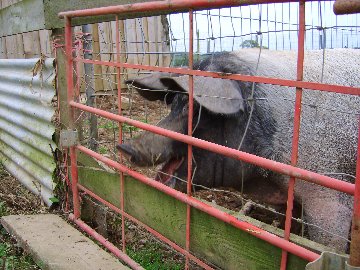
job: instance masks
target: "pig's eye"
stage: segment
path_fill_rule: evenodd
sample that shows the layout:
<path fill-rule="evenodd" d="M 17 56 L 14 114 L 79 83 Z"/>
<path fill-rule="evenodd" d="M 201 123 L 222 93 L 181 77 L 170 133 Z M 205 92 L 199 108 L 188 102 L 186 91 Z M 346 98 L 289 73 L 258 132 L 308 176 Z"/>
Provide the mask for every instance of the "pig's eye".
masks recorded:
<path fill-rule="evenodd" d="M 182 113 L 185 114 L 188 112 L 188 105 L 185 105 L 182 110 Z"/>

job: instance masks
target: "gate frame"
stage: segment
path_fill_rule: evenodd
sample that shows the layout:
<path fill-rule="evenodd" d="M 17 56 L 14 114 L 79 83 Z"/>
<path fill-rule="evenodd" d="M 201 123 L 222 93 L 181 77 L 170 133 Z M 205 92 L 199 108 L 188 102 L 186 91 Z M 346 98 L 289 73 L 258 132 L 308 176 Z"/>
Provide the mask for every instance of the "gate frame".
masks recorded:
<path fill-rule="evenodd" d="M 352 233 L 352 240 L 350 248 L 350 264 L 354 266 L 360 266 L 360 191 L 360 129 L 359 127 L 356 173 L 356 182 L 353 184 L 296 167 L 298 155 L 299 132 L 301 115 L 302 88 L 360 96 L 360 88 L 303 81 L 304 46 L 305 28 L 305 2 L 310 0 L 274 0 L 270 1 L 264 0 L 216 0 L 212 1 L 204 0 L 166 0 L 168 1 L 149 2 L 64 12 L 59 13 L 60 17 L 65 19 L 65 36 L 66 70 L 68 94 L 68 103 L 70 114 L 70 128 L 75 130 L 74 119 L 75 108 L 85 111 L 119 122 L 119 143 L 123 142 L 122 137 L 121 123 L 125 123 L 139 128 L 183 142 L 188 144 L 188 173 L 187 194 L 183 194 L 130 169 L 123 165 L 100 155 L 80 145 L 75 145 L 70 147 L 72 187 L 74 206 L 74 213 L 70 218 L 84 230 L 95 238 L 135 270 L 142 268 L 125 254 L 124 217 L 146 226 L 124 211 L 124 173 L 187 204 L 186 227 L 186 242 L 185 249 L 178 246 L 170 240 L 150 228 L 157 237 L 169 244 L 174 248 L 185 255 L 186 259 L 185 268 L 188 270 L 190 259 L 206 269 L 213 269 L 190 253 L 190 220 L 191 206 L 198 209 L 271 244 L 282 249 L 282 256 L 280 269 L 286 269 L 288 252 L 310 261 L 317 259 L 319 255 L 298 245 L 289 242 L 294 194 L 295 179 L 307 181 L 350 194 L 354 196 L 354 203 Z M 297 80 L 292 80 L 236 74 L 224 74 L 213 72 L 193 70 L 193 10 L 208 9 L 255 4 L 280 3 L 286 2 L 299 2 L 299 28 L 297 70 Z M 192 137 L 193 99 L 193 76 L 202 76 L 295 87 L 296 91 L 292 148 L 291 165 L 284 164 Z M 118 115 L 104 111 L 75 102 L 72 67 L 74 62 L 111 66 L 117 68 L 117 81 L 121 81 L 120 68 L 126 68 L 175 73 L 189 76 L 189 103 L 188 136 L 121 116 L 121 87 L 118 82 Z M 204 149 L 249 163 L 283 174 L 290 176 L 284 238 L 278 237 L 253 225 L 235 218 L 196 199 L 191 195 L 192 177 L 192 145 Z M 147 66 L 136 64 L 120 63 L 120 54 L 119 18 L 116 14 L 157 11 L 176 12 L 189 11 L 189 68 L 185 69 L 151 66 Z M 78 183 L 78 177 L 76 149 L 114 168 L 120 172 L 121 191 L 120 196 L 120 210 L 114 206 L 110 207 L 122 215 L 122 252 L 80 220 L 79 188 L 105 204 L 105 201 Z M 71 18 L 112 14 L 116 17 L 116 40 L 117 62 L 110 62 L 82 59 L 72 57 L 72 41 Z"/>

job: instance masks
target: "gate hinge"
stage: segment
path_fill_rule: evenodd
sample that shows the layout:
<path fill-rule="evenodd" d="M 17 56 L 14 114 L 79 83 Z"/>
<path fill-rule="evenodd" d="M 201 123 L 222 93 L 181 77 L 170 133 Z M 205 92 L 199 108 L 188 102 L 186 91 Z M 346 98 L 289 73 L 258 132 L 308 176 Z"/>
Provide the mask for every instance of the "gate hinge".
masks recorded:
<path fill-rule="evenodd" d="M 77 130 L 61 130 L 60 133 L 60 146 L 63 147 L 69 147 L 74 146 L 78 144 L 78 134 Z"/>

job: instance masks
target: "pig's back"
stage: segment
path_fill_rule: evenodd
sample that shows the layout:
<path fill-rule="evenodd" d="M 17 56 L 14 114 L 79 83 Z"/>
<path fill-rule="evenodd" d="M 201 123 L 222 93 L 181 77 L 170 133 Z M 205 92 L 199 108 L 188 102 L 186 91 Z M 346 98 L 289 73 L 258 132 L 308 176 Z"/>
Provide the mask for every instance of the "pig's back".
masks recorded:
<path fill-rule="evenodd" d="M 303 94 L 302 119 L 301 123 L 299 151 L 299 167 L 322 173 L 339 173 L 354 174 L 357 142 L 360 101 L 360 97 L 320 91 L 308 90 L 304 89 Z M 295 92 L 294 88 L 260 84 L 256 91 L 259 91 L 258 98 L 265 97 L 265 101 L 257 100 L 257 105 L 265 110 L 271 110 L 276 122 L 277 130 L 273 139 L 274 150 L 272 159 L 288 163 L 291 155 L 291 142 L 292 138 Z M 352 49 L 334 49 L 325 51 L 325 63 L 322 83 L 341 85 L 360 87 L 359 73 L 360 69 L 360 50 Z M 269 77 L 296 80 L 297 51 L 280 51 L 262 50 L 257 75 Z M 304 72 L 304 81 L 321 82 L 323 51 L 307 51 L 305 55 Z M 255 68 L 260 49 L 247 49 L 233 53 Z"/>

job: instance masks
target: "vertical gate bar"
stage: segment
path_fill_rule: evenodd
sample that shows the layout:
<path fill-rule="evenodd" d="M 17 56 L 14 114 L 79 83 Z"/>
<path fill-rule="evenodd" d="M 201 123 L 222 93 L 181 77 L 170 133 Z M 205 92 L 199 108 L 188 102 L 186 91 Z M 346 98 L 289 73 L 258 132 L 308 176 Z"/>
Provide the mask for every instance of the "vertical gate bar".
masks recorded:
<path fill-rule="evenodd" d="M 125 218 L 123 212 L 124 214 L 124 173 L 120 171 L 120 206 L 121 210 L 122 230 L 122 250 L 125 254 L 126 252 L 125 231 Z M 118 115 L 122 115 L 121 89 L 121 68 L 117 67 L 117 84 L 118 106 Z M 121 45 L 120 41 L 119 24 L 119 19 L 117 14 L 116 16 L 116 47 L 117 61 L 119 64 L 121 60 L 120 55 L 120 49 Z M 119 122 L 119 136 L 118 140 L 119 144 L 122 144 L 122 124 L 123 123 Z M 120 163 L 124 162 L 123 161 L 123 158 L 121 152 L 120 154 Z"/>
<path fill-rule="evenodd" d="M 296 166 L 298 158 L 298 154 L 299 134 L 300 130 L 301 110 L 302 92 L 302 88 L 296 88 L 295 108 L 294 115 L 292 147 L 291 165 Z M 305 25 L 305 1 L 299 1 L 299 24 L 298 47 L 297 70 L 297 81 L 303 81 L 304 51 Z M 289 240 L 290 236 L 291 224 L 293 207 L 294 197 L 295 177 L 291 177 L 289 181 L 288 190 L 288 194 L 285 225 L 284 239 Z M 285 270 L 287 265 L 287 252 L 283 250 L 282 251 L 280 270 Z"/>
<path fill-rule="evenodd" d="M 356 177 L 355 185 L 354 202 L 354 206 L 352 224 L 351 236 L 350 251 L 350 258 L 349 262 L 351 266 L 356 267 L 360 267 L 360 118 L 359 116 L 358 135 L 358 145 L 357 154 Z"/>
<path fill-rule="evenodd" d="M 78 227 L 91 236 L 97 241 L 101 244 L 117 257 L 131 268 L 131 269 L 136 270 L 144 270 L 144 268 L 125 254 L 114 245 L 84 222 L 80 219 L 75 219 L 73 215 L 71 213 L 68 218 L 75 223 Z"/>
<path fill-rule="evenodd" d="M 74 100 L 73 72 L 72 44 L 72 39 L 71 18 L 65 16 L 65 42 L 66 64 L 67 88 L 68 93 L 67 98 L 67 104 L 69 112 L 69 129 L 75 129 L 74 118 L 74 108 L 70 105 L 70 101 Z M 77 220 L 80 216 L 80 206 L 78 188 L 78 176 L 77 163 L 76 150 L 75 146 L 71 146 L 70 149 L 71 171 L 71 179 L 73 198 L 74 216 Z"/>
<path fill-rule="evenodd" d="M 74 93 L 74 100 L 76 97 L 80 97 L 80 65 L 83 63 L 78 63 L 78 61 L 76 61 L 75 66 L 76 76 L 76 80 L 75 87 L 76 91 Z M 81 38 L 79 39 L 77 38 L 73 41 L 75 41 L 75 46 L 74 46 L 76 58 L 77 60 L 81 58 L 81 51 L 83 51 Z"/>
<path fill-rule="evenodd" d="M 193 77 L 191 74 L 189 77 L 189 96 L 188 119 L 188 136 L 192 136 L 193 111 Z M 191 8 L 189 11 L 189 52 L 188 57 L 189 65 L 189 69 L 193 69 L 193 11 Z M 192 146 L 188 144 L 188 166 L 187 189 L 187 195 L 191 197 L 192 181 Z M 190 252 L 190 226 L 191 210 L 191 206 L 187 204 L 186 228 L 186 249 L 189 254 Z M 187 254 L 186 258 L 185 269 L 189 269 L 189 257 Z"/>

